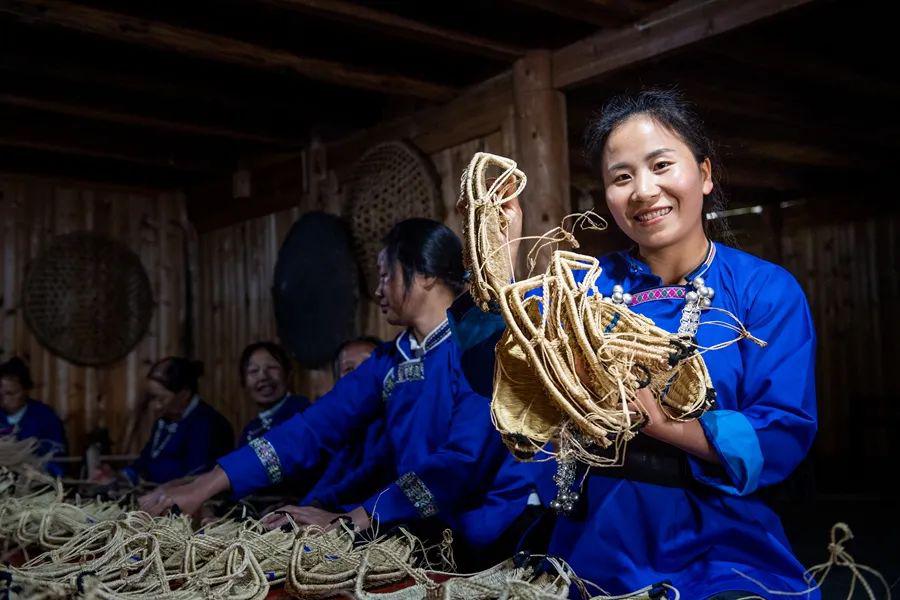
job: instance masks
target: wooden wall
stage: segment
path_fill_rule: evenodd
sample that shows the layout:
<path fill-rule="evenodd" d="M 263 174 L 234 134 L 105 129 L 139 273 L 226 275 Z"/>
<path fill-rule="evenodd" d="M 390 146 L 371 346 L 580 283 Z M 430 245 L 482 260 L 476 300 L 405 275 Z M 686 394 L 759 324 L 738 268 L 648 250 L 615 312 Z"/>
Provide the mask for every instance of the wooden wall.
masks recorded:
<path fill-rule="evenodd" d="M 241 350 L 253 341 L 276 339 L 276 327 L 271 296 L 272 274 L 281 242 L 300 213 L 298 207 L 246 221 L 236 225 L 201 234 L 199 239 L 198 318 L 198 357 L 205 362 L 206 374 L 203 383 L 205 397 L 228 417 L 238 432 L 255 414 L 253 407 L 240 390 L 237 363 Z"/>
<path fill-rule="evenodd" d="M 64 421 L 72 451 L 81 452 L 85 434 L 97 427 L 108 427 L 119 451 L 126 452 L 138 449 L 146 437 L 139 432 L 130 445 L 125 445 L 124 434 L 137 410 L 141 393 L 140 387 L 146 370 L 158 357 L 183 352 L 183 326 L 185 319 L 185 269 L 184 249 L 186 220 L 183 199 L 179 194 L 118 188 L 106 188 L 95 185 L 0 175 L 0 222 L 3 228 L 0 246 L 0 276 L 3 312 L 0 316 L 0 344 L 5 359 L 16 353 L 29 361 L 36 386 L 33 395 L 53 406 Z M 149 276 L 154 294 L 155 308 L 147 335 L 125 359 L 100 369 L 76 366 L 52 354 L 38 343 L 25 324 L 20 306 L 20 288 L 27 265 L 55 235 L 76 231 L 87 230 L 108 235 L 125 243 L 138 253 Z"/>
<path fill-rule="evenodd" d="M 255 409 L 239 387 L 237 361 L 243 348 L 252 341 L 277 338 L 270 291 L 277 253 L 291 225 L 306 211 L 323 209 L 340 214 L 344 192 L 338 184 L 319 190 L 316 198 L 297 192 L 297 205 L 293 208 L 203 233 L 199 237 L 198 357 L 206 363 L 207 373 L 204 384 L 208 399 L 221 408 L 238 429 L 255 415 Z M 461 173 L 475 152 L 484 151 L 510 154 L 513 143 L 511 118 L 497 130 L 484 136 L 432 153 L 430 157 L 440 177 L 444 222 L 458 233 L 462 232 L 462 221 L 455 211 Z M 389 340 L 399 331 L 384 321 L 375 302 L 365 300 L 360 307 L 358 320 L 360 332 Z M 330 370 L 298 370 L 293 382 L 295 391 L 316 399 L 334 385 Z"/>
<path fill-rule="evenodd" d="M 782 264 L 796 276 L 805 290 L 811 306 L 818 337 L 818 368 L 819 432 L 816 455 L 820 462 L 820 480 L 839 478 L 845 481 L 827 481 L 828 486 L 834 488 L 872 486 L 883 480 L 882 468 L 890 468 L 891 459 L 900 449 L 896 432 L 900 422 L 900 380 L 894 373 L 900 353 L 900 219 L 900 210 L 888 207 L 873 214 L 842 217 L 839 212 L 823 219 L 823 204 L 811 201 L 803 207 L 785 210 L 784 225 L 780 236 Z"/>

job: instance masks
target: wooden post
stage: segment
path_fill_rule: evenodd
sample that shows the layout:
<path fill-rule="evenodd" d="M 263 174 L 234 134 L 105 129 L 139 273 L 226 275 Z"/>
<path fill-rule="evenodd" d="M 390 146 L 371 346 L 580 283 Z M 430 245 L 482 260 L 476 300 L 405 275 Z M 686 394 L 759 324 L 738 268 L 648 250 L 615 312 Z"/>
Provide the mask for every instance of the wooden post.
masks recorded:
<path fill-rule="evenodd" d="M 568 146 L 567 141 L 565 96 L 553 87 L 552 80 L 551 54 L 547 51 L 533 51 L 514 64 L 513 72 L 516 142 L 515 160 L 528 177 L 528 184 L 522 199 L 524 215 L 524 235 L 539 235 L 559 225 L 563 217 L 569 213 L 570 204 Z M 527 272 L 526 255 L 534 243 L 530 240 L 523 243 L 520 250 L 519 276 L 524 277 Z M 535 272 L 542 272 L 548 261 L 550 248 L 538 257 Z"/>

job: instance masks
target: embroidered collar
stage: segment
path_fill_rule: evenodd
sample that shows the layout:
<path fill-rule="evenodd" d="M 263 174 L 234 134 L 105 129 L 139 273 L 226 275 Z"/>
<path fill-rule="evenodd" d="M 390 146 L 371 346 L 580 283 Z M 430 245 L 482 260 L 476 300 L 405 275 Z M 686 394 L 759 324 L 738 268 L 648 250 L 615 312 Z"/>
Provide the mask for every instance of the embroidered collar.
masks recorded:
<path fill-rule="evenodd" d="M 619 253 L 627 264 L 629 273 L 633 275 L 637 274 L 659 278 L 653 274 L 649 266 L 637 257 L 637 246 Z M 706 254 L 702 262 L 683 277 L 689 285 L 696 277 L 705 275 L 712 264 L 716 255 L 716 244 L 710 240 L 708 243 Z"/>
<path fill-rule="evenodd" d="M 167 423 L 164 419 L 160 418 L 157 423 L 158 425 L 154 434 L 151 447 L 151 455 L 156 459 L 168 443 L 173 435 L 177 432 L 179 426 L 200 403 L 200 396 L 195 394 L 178 421 L 170 422 Z"/>
<path fill-rule="evenodd" d="M 28 407 L 27 401 L 24 406 L 14 413 L 6 415 L 6 419 L 9 425 L 15 427 L 20 423 L 26 412 Z"/>
<path fill-rule="evenodd" d="M 395 343 L 398 350 L 407 361 L 417 358 L 419 359 L 448 339 L 451 335 L 449 320 L 445 319 L 426 335 L 421 345 L 416 340 L 410 328 L 398 336 Z M 409 347 L 409 353 L 403 348 L 406 343 Z"/>
<path fill-rule="evenodd" d="M 271 420 L 274 416 L 284 405 L 286 403 L 290 393 L 286 393 L 284 397 L 276 403 L 268 408 L 258 413 L 258 417 L 261 421 L 265 422 Z"/>

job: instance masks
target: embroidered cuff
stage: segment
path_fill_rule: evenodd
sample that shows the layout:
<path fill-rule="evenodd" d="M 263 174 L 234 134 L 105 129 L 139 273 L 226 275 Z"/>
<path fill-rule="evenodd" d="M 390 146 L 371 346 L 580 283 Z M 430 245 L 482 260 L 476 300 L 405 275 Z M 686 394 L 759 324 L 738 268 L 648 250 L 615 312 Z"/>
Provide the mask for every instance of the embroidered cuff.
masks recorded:
<path fill-rule="evenodd" d="M 395 482 L 418 512 L 422 518 L 428 518 L 438 514 L 438 509 L 436 505 L 434 496 L 422 480 L 414 472 L 407 472 Z"/>
<path fill-rule="evenodd" d="M 249 445 L 253 450 L 265 469 L 269 479 L 272 484 L 276 484 L 281 482 L 283 478 L 283 474 L 281 462 L 274 448 L 270 442 L 264 438 L 258 438 L 251 441 Z"/>

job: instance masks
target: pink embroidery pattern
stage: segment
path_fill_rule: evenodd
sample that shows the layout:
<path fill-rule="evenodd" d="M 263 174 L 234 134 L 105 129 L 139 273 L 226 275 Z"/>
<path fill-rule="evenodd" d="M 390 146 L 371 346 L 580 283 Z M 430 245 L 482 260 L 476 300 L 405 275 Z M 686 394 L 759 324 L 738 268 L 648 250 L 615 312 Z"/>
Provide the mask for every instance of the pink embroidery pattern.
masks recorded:
<path fill-rule="evenodd" d="M 663 287 L 647 290 L 633 294 L 630 306 L 634 306 L 646 302 L 659 300 L 678 299 L 684 299 L 686 292 L 686 288 L 678 286 L 671 286 L 669 287 Z"/>

